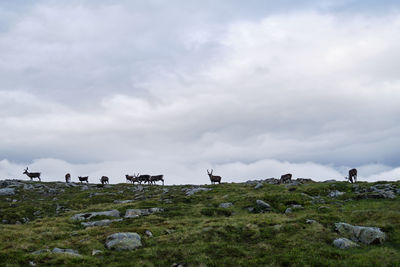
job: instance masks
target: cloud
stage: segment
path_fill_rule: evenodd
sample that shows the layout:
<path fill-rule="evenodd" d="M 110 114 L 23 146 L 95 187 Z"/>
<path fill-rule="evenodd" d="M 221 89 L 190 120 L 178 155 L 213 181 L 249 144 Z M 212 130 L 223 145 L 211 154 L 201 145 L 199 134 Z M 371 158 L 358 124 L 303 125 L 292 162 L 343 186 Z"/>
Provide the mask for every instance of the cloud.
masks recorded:
<path fill-rule="evenodd" d="M 22 12 L 18 20 L 12 20 L 5 31 L 0 31 L 0 124 L 0 151 L 4 158 L 0 170 L 6 176 L 18 176 L 20 167 L 29 164 L 43 171 L 49 179 L 59 179 L 66 172 L 86 173 L 92 176 L 109 173 L 118 181 L 127 172 L 166 173 L 173 183 L 207 182 L 206 169 L 214 168 L 216 173 L 236 180 L 275 176 L 290 172 L 299 177 L 342 179 L 348 168 L 360 166 L 360 173 L 369 180 L 380 175 L 396 176 L 395 169 L 398 165 L 399 127 L 394 123 L 400 120 L 398 66 L 400 59 L 399 47 L 400 15 L 395 12 L 373 16 L 362 14 L 353 15 L 323 11 L 318 8 L 285 12 L 256 12 L 249 9 L 239 16 L 240 4 L 235 2 L 231 15 L 218 19 L 220 4 L 213 8 L 205 5 L 200 13 L 186 13 L 169 5 L 165 11 L 149 9 L 160 4 L 153 1 L 149 4 L 111 4 L 104 2 L 98 5 L 80 4 L 37 4 Z M 184 5 L 185 10 L 194 10 L 196 6 Z"/>

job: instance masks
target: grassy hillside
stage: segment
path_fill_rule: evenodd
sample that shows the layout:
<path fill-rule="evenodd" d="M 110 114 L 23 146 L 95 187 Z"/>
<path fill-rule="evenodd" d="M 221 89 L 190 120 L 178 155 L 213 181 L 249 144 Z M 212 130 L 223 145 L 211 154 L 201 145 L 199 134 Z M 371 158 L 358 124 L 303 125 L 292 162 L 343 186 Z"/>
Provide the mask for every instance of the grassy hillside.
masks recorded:
<path fill-rule="evenodd" d="M 378 188 L 390 187 L 394 195 L 389 198 L 370 189 L 376 184 L 359 183 L 355 186 L 344 182 L 317 183 L 311 182 L 288 185 L 279 185 L 264 183 L 257 190 L 254 184 L 225 184 L 200 186 L 209 189 L 190 194 L 190 190 L 199 186 L 137 186 L 122 184 L 105 186 L 31 182 L 13 181 L 0 181 L 0 187 L 13 189 L 15 194 L 10 193 L 0 197 L 0 265 L 5 266 L 74 266 L 168 266 L 180 264 L 184 266 L 392 266 L 400 266 L 400 183 L 376 183 Z M 333 227 L 336 222 L 344 222 L 354 225 L 379 227 L 387 235 L 384 244 L 361 244 L 357 248 L 340 249 L 332 245 L 332 241 L 342 236 Z M 72 216 L 79 213 L 114 210 L 119 211 L 123 220 L 114 222 L 109 225 L 85 228 L 80 221 L 72 220 Z M 120 232 L 135 232 L 141 236 L 142 246 L 132 251 L 120 251 L 110 250 L 105 247 L 107 236 Z M 135 218 L 123 218 L 127 209 L 144 209 L 158 207 L 165 211 Z M 35 251 L 56 248 L 77 250 L 80 256 L 63 253 L 47 253 L 31 254 Z M 269 211 L 257 205 L 255 200 L 261 200 L 272 206 Z M 91 218 L 84 222 L 115 218 L 102 215 Z M 228 202 L 234 204 L 223 209 L 219 204 Z M 132 200 L 127 203 L 116 203 L 123 200 Z M 284 212 L 292 206 L 292 212 Z M 92 255 L 94 250 L 99 250 L 96 255 Z M 150 230 L 152 237 L 145 232 Z"/>

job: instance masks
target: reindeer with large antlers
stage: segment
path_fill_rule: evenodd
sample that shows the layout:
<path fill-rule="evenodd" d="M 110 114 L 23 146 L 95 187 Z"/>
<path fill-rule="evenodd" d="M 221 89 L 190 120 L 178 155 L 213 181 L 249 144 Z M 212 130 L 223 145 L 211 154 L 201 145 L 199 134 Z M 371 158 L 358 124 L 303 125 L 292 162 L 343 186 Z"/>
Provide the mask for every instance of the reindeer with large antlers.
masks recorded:
<path fill-rule="evenodd" d="M 41 180 L 40 175 L 42 174 L 39 172 L 28 172 L 28 167 L 24 170 L 23 174 L 26 174 L 31 180 L 32 182 L 33 178 L 35 178 L 39 179 L 40 182 Z"/>
<path fill-rule="evenodd" d="M 216 176 L 212 174 L 213 172 L 213 171 L 212 169 L 210 173 L 207 168 L 207 173 L 210 178 L 211 183 L 214 184 L 217 182 L 220 184 L 221 182 L 221 178 L 222 180 L 221 176 Z"/>

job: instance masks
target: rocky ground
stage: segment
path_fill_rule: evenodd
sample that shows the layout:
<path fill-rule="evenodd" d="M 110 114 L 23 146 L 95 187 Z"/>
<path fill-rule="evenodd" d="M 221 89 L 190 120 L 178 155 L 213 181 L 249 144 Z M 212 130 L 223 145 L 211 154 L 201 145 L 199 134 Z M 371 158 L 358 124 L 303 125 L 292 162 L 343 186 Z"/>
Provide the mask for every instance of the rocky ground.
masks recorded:
<path fill-rule="evenodd" d="M 400 182 L 386 182 L 350 184 L 345 182 L 330 181 L 319 183 L 306 179 L 294 180 L 291 184 L 279 185 L 275 178 L 238 184 L 166 186 L 156 186 L 123 184 L 111 185 L 82 184 L 57 182 L 47 183 L 13 180 L 0 180 L 0 266 L 33 266 L 58 265 L 101 266 L 105 265 L 126 266 L 290 266 L 310 265 L 314 266 L 364 266 L 368 265 L 389 266 L 400 266 Z"/>

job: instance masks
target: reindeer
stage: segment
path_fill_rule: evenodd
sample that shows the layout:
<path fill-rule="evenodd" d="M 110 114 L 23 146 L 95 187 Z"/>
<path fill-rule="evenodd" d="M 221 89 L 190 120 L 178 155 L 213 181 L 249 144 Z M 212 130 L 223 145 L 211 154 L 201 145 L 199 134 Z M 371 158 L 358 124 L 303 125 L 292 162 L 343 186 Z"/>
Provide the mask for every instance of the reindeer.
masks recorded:
<path fill-rule="evenodd" d="M 83 176 L 85 177 L 79 176 L 78 177 L 79 181 L 82 183 L 84 181 L 86 181 L 88 184 L 88 176 Z"/>
<path fill-rule="evenodd" d="M 69 183 L 71 178 L 70 172 L 69 174 L 68 172 L 65 176 L 65 179 L 66 183 Z"/>
<path fill-rule="evenodd" d="M 126 177 L 127 183 L 128 181 L 131 182 L 133 184 L 136 177 L 134 176 L 136 175 L 131 176 L 127 174 L 125 175 Z"/>
<path fill-rule="evenodd" d="M 102 176 L 100 180 L 102 184 L 102 185 L 107 184 L 109 184 L 109 178 L 106 176 Z"/>
<path fill-rule="evenodd" d="M 39 179 L 40 182 L 41 180 L 40 175 L 42 174 L 39 172 L 28 172 L 28 167 L 24 170 L 23 174 L 26 174 L 31 180 L 32 182 L 33 178 L 35 178 Z"/>
<path fill-rule="evenodd" d="M 139 174 L 138 172 L 137 178 L 140 184 L 141 184 L 141 182 L 147 183 L 146 182 L 150 184 L 150 178 L 151 176 L 147 174 L 143 175 L 139 175 Z"/>
<path fill-rule="evenodd" d="M 357 178 L 357 169 L 354 168 L 349 170 L 349 174 L 348 177 L 344 177 L 347 179 L 352 183 L 355 183 Z M 353 179 L 354 177 L 354 181 Z"/>
<path fill-rule="evenodd" d="M 154 175 L 156 176 L 151 176 L 150 179 L 150 183 L 154 183 L 155 185 L 156 181 L 162 181 L 162 182 L 164 186 L 164 182 L 163 175 Z"/>
<path fill-rule="evenodd" d="M 212 169 L 210 173 L 207 168 L 207 173 L 210 178 L 211 183 L 214 184 L 217 182 L 220 184 L 221 182 L 221 178 L 222 180 L 221 176 L 215 176 L 211 173 L 213 173 L 213 171 Z"/>
<path fill-rule="evenodd" d="M 292 174 L 289 173 L 287 174 L 282 175 L 279 181 L 280 184 L 290 183 L 291 182 Z"/>

